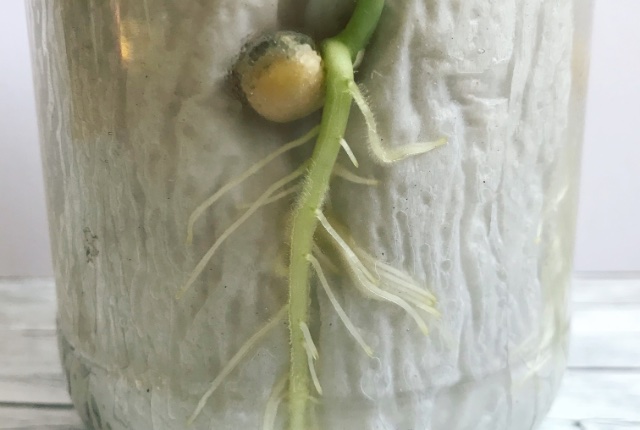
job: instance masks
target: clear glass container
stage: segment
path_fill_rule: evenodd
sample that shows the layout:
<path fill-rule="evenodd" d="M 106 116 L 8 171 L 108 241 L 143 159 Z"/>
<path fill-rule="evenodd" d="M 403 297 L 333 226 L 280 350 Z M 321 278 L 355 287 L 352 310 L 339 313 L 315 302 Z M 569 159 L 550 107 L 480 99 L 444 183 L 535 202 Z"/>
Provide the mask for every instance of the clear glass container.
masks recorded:
<path fill-rule="evenodd" d="M 439 317 L 419 312 L 431 331 L 425 336 L 405 309 L 363 296 L 340 268 L 335 249 L 327 248 L 325 266 L 332 292 L 375 356 L 366 355 L 346 328 L 316 278 L 312 279 L 310 332 L 320 353 L 315 365 L 323 395 L 315 394 L 309 422 L 322 429 L 528 430 L 541 422 L 554 397 L 565 365 L 568 328 L 568 301 L 575 227 L 577 186 L 587 75 L 591 1 L 389 0 L 355 79 L 365 90 L 386 146 L 445 137 L 447 146 L 393 165 L 376 165 L 366 151 L 367 124 L 353 108 L 346 136 L 360 164 L 357 175 L 378 180 L 375 186 L 333 178 L 328 203 L 331 215 L 360 247 L 362 260 L 383 262 L 369 265 L 379 277 L 385 270 L 408 275 L 436 298 Z M 287 251 L 287 222 L 296 194 L 261 208 L 229 238 L 181 300 L 175 294 L 215 240 L 272 183 L 295 169 L 310 153 L 305 147 L 279 158 L 210 207 L 195 226 L 193 244 L 185 243 L 186 227 L 193 209 L 236 175 L 319 122 L 317 115 L 283 126 L 267 122 L 247 108 L 230 86 L 229 73 L 244 43 L 252 36 L 275 28 L 296 29 L 318 40 L 339 30 L 350 14 L 351 2 L 320 1 L 242 2 L 234 0 L 54 1 L 28 0 L 49 216 L 57 289 L 60 346 L 72 399 L 84 422 L 92 429 L 181 430 L 212 383 L 254 334 L 269 324 L 287 300 L 287 282 L 280 269 Z M 287 409 L 272 392 L 289 367 L 289 331 L 283 319 L 259 339 L 204 403 L 192 429 L 261 429 L 276 408 L 274 429 L 287 429 Z"/>

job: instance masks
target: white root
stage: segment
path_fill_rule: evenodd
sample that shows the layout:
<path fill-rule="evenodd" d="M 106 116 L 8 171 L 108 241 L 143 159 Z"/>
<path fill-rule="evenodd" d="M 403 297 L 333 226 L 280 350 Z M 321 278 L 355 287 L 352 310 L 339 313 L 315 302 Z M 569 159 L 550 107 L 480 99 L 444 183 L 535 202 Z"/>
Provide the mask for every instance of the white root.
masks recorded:
<path fill-rule="evenodd" d="M 263 423 L 262 430 L 274 430 L 278 411 L 280 405 L 285 396 L 286 388 L 288 381 L 288 374 L 282 377 L 274 386 L 266 405 L 265 412 L 263 418 Z"/>
<path fill-rule="evenodd" d="M 305 163 L 293 172 L 273 184 L 253 203 L 249 209 L 221 234 L 211 247 L 198 263 L 185 283 L 179 290 L 177 294 L 178 299 L 182 297 L 197 278 L 202 272 L 222 243 L 254 213 L 271 197 L 274 192 L 301 176 L 305 172 L 307 164 Z"/>
<path fill-rule="evenodd" d="M 394 294 L 410 304 L 434 316 L 438 317 L 441 315 L 435 307 L 436 299 L 434 295 L 427 290 L 421 287 L 412 277 L 388 264 L 373 257 L 355 244 L 351 238 L 342 239 L 358 258 L 362 264 L 360 270 L 362 277 L 372 285 L 378 287 L 384 291 Z M 355 261 L 351 256 L 350 261 Z M 366 293 L 371 291 L 367 289 Z"/>
<path fill-rule="evenodd" d="M 314 360 L 317 360 L 319 357 L 318 351 L 314 343 L 307 324 L 303 321 L 304 322 L 300 322 L 300 328 L 303 334 L 304 339 L 306 347 L 311 354 Z"/>
<path fill-rule="evenodd" d="M 193 239 L 193 229 L 195 223 L 202 214 L 212 205 L 230 190 L 244 181 L 256 173 L 267 165 L 277 157 L 297 147 L 301 146 L 316 136 L 319 132 L 319 126 L 316 126 L 304 135 L 282 146 L 251 166 L 240 175 L 224 185 L 215 193 L 196 208 L 191 215 L 188 221 L 187 230 L 187 244 L 191 244 Z"/>
<path fill-rule="evenodd" d="M 209 398 L 221 384 L 224 380 L 238 365 L 259 342 L 273 329 L 279 325 L 287 313 L 288 306 L 284 305 L 272 319 L 253 335 L 249 339 L 238 351 L 225 366 L 211 384 L 209 388 L 201 398 L 196 408 L 187 422 L 190 426 L 201 412 Z"/>
<path fill-rule="evenodd" d="M 434 306 L 436 302 L 435 297 L 429 292 L 419 287 L 416 281 L 400 271 L 374 258 L 354 244 L 350 244 L 356 255 L 362 260 L 364 260 L 363 266 L 370 272 L 375 272 L 379 277 L 379 281 L 371 283 L 381 290 L 398 297 L 411 305 L 439 318 L 440 314 Z M 403 276 L 398 276 L 395 272 L 400 272 Z"/>
<path fill-rule="evenodd" d="M 433 294 L 426 290 L 422 289 L 416 285 L 416 281 L 410 276 L 404 272 L 388 264 L 376 259 L 360 248 L 356 248 L 355 251 L 359 257 L 366 260 L 375 267 L 377 273 L 384 277 L 391 277 L 398 283 L 405 285 L 409 288 L 414 290 L 418 293 L 435 302 L 436 298 Z"/>
<path fill-rule="evenodd" d="M 331 225 L 322 212 L 317 210 L 316 214 L 322 226 L 335 242 L 356 281 L 356 287 L 367 296 L 381 299 L 392 303 L 404 309 L 414 320 L 422 332 L 426 335 L 430 332 L 424 320 L 407 301 L 395 293 L 383 290 L 377 284 L 375 278 L 350 247 Z"/>
<path fill-rule="evenodd" d="M 352 81 L 349 85 L 349 90 L 354 100 L 361 112 L 363 116 L 368 129 L 368 139 L 372 155 L 382 163 L 392 163 L 411 156 L 420 155 L 446 144 L 446 138 L 441 138 L 432 142 L 422 142 L 395 147 L 385 148 L 382 144 L 377 128 L 374 115 L 365 98 L 356 83 Z"/>
<path fill-rule="evenodd" d="M 315 242 L 312 247 L 312 251 L 313 255 L 317 258 L 319 263 L 324 266 L 328 268 L 332 273 L 336 274 L 340 273 L 340 269 L 327 257 Z"/>
<path fill-rule="evenodd" d="M 301 190 L 302 186 L 297 184 L 290 187 L 278 193 L 273 195 L 266 200 L 261 206 L 266 206 L 270 204 L 274 203 L 291 195 Z M 240 206 L 240 209 L 246 209 L 252 206 L 248 203 L 247 203 Z"/>
<path fill-rule="evenodd" d="M 417 282 L 407 275 L 387 264 L 376 259 L 361 249 L 352 245 L 355 253 L 363 260 L 370 265 L 385 283 L 393 288 L 403 292 L 411 297 L 415 297 L 422 303 L 429 305 L 434 304 L 436 300 L 435 296 L 428 291 L 418 286 Z"/>
<path fill-rule="evenodd" d="M 336 176 L 359 185 L 376 186 L 380 183 L 378 180 L 366 178 L 362 177 L 351 172 L 344 167 L 337 163 L 336 163 L 332 173 Z"/>
<path fill-rule="evenodd" d="M 322 389 L 315 369 L 314 360 L 317 360 L 319 356 L 318 351 L 314 343 L 307 325 L 304 321 L 300 321 L 300 328 L 303 334 L 304 339 L 305 343 L 304 345 L 307 355 L 308 365 L 311 377 L 314 385 L 318 393 L 322 396 Z"/>
<path fill-rule="evenodd" d="M 332 291 L 319 262 L 313 255 L 309 255 L 307 258 L 313 267 L 317 274 L 321 284 L 331 303 L 348 331 L 369 357 L 373 357 L 373 352 L 372 348 L 368 346 L 353 323 L 340 304 Z"/>
<path fill-rule="evenodd" d="M 374 284 L 369 283 L 363 285 L 369 294 L 379 297 L 381 299 L 385 300 L 398 306 L 405 310 L 414 320 L 425 336 L 429 334 L 429 330 L 424 320 L 408 302 L 395 293 L 383 290 Z"/>
<path fill-rule="evenodd" d="M 359 164 L 352 150 L 345 139 L 341 137 L 340 144 L 344 150 L 350 160 L 355 167 L 358 168 Z"/>

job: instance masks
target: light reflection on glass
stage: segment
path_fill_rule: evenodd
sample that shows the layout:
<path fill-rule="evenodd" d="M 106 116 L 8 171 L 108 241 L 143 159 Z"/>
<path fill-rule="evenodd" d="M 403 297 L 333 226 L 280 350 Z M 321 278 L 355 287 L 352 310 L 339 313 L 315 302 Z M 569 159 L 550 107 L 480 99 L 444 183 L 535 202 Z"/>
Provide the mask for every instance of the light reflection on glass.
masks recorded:
<path fill-rule="evenodd" d="M 120 59 L 123 64 L 128 65 L 131 61 L 133 57 L 133 47 L 131 42 L 127 35 L 126 23 L 121 19 L 120 2 L 115 0 L 114 5 L 114 17 L 118 30 L 118 41 L 119 45 Z"/>

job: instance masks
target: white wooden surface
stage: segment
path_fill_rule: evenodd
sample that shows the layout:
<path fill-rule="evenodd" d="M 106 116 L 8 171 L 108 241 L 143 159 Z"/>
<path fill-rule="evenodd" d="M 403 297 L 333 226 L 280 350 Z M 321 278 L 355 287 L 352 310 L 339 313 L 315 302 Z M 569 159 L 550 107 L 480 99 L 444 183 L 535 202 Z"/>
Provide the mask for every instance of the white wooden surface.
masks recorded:
<path fill-rule="evenodd" d="M 623 279 L 577 279 L 574 284 L 573 333 L 569 364 L 559 395 L 542 430 L 595 430 L 640 429 L 640 277 Z M 52 281 L 48 279 L 0 279 L 0 430 L 84 430 L 71 406 L 64 379 L 60 367 L 55 336 L 55 295 Z"/>

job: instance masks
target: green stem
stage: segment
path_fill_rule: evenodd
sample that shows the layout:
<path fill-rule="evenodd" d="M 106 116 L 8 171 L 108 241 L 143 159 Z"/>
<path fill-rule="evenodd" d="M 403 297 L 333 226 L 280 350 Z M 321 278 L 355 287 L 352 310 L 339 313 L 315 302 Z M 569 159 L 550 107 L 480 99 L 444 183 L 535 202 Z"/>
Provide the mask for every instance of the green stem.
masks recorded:
<path fill-rule="evenodd" d="M 306 177 L 304 189 L 293 216 L 289 273 L 289 320 L 291 349 L 289 383 L 289 430 L 307 430 L 307 407 L 309 398 L 310 376 L 307 361 L 304 337 L 300 327 L 302 323 L 309 324 L 309 305 L 310 295 L 308 255 L 312 252 L 313 241 L 318 222 L 316 212 L 322 209 L 329 187 L 329 182 L 340 148 L 340 141 L 343 137 L 347 126 L 352 99 L 348 86 L 354 79 L 352 61 L 360 50 L 364 48 L 377 25 L 385 0 L 358 0 L 352 17 L 344 31 L 335 37 L 327 40 L 323 43 L 322 51 L 326 72 L 326 95 L 318 139 L 311 160 L 311 165 Z"/>
<path fill-rule="evenodd" d="M 326 101 L 320 133 L 312 158 L 312 164 L 309 170 L 299 204 L 293 220 L 289 274 L 289 316 L 291 355 L 289 387 L 290 430 L 306 430 L 306 411 L 309 394 L 310 378 L 303 334 L 300 328 L 301 322 L 308 323 L 309 307 L 309 264 L 306 257 L 312 252 L 313 238 L 317 225 L 316 211 L 321 208 L 327 192 L 332 170 L 339 152 L 341 139 L 346 128 L 351 104 L 350 94 L 346 90 L 348 76 L 353 74 L 349 51 L 341 44 L 328 41 L 324 48 L 325 55 L 335 60 L 332 68 L 327 67 L 327 88 Z M 335 68 L 339 63 L 340 71 Z"/>

